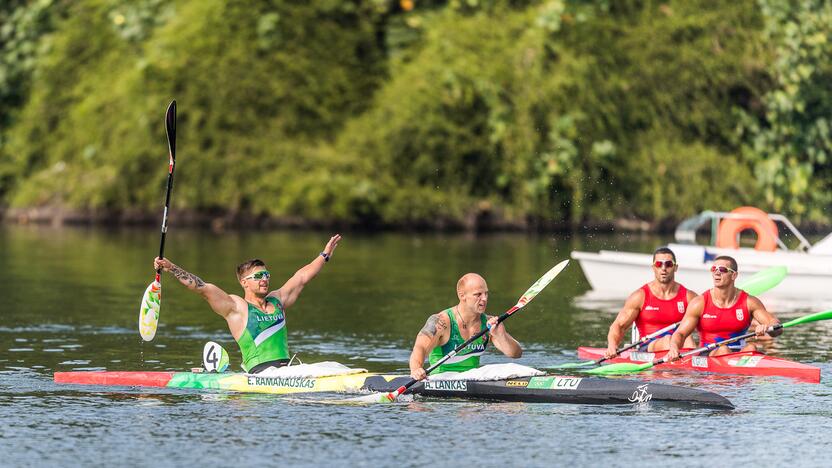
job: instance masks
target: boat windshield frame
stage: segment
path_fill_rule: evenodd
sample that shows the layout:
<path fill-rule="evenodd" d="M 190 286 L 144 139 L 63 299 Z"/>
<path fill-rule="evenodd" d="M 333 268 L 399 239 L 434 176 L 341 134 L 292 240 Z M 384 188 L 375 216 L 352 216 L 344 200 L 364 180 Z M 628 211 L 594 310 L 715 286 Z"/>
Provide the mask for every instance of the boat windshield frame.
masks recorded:
<path fill-rule="evenodd" d="M 720 221 L 724 219 L 729 219 L 752 220 L 757 218 L 751 216 L 737 213 L 713 211 L 707 210 L 699 214 L 683 220 L 677 227 L 675 231 L 675 238 L 677 243 L 682 244 L 697 244 L 696 239 L 696 233 L 698 229 L 708 222 L 711 224 L 710 231 L 711 238 L 710 245 L 716 245 L 716 235 Z M 781 214 L 773 213 L 767 213 L 769 219 L 784 226 L 799 242 L 798 246 L 795 250 L 803 252 L 808 252 L 812 245 L 800 232 L 788 218 Z M 779 249 L 786 251 L 791 251 L 778 235 L 776 242 Z"/>

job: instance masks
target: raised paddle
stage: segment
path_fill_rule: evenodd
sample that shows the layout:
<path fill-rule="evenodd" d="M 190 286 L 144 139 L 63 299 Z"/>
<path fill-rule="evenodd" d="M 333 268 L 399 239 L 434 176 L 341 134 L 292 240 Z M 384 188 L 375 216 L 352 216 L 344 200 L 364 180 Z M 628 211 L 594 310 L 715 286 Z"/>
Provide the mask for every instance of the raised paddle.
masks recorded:
<path fill-rule="evenodd" d="M 767 291 L 778 285 L 785 277 L 787 273 L 787 268 L 782 266 L 777 266 L 762 270 L 737 285 L 737 288 L 744 290 L 749 294 L 755 296 Z M 682 322 L 676 322 L 644 337 L 618 350 L 614 355 L 609 358 L 604 357 L 594 360 L 572 363 L 566 363 L 550 367 L 552 369 L 563 369 L 595 366 L 609 359 L 615 358 L 625 351 L 648 344 L 668 332 L 675 329 Z"/>
<path fill-rule="evenodd" d="M 151 341 L 155 336 L 158 324 L 161 301 L 161 270 L 157 270 L 154 281 L 149 284 L 142 298 L 139 316 L 139 329 L 141 337 L 146 341 Z M 176 103 L 174 99 L 168 106 L 165 117 L 166 131 L 169 149 L 169 170 L 161 231 L 159 257 L 163 258 L 168 215 L 169 210 L 175 163 L 176 135 Z"/>
<path fill-rule="evenodd" d="M 551 282 L 567 265 L 570 260 L 564 260 L 551 269 L 539 279 L 525 292 L 514 306 L 498 317 L 497 322 L 495 326 L 504 321 L 527 304 Z M 387 403 L 395 401 L 396 398 L 419 381 L 415 379 L 411 380 L 394 391 L 389 393 L 376 393 L 355 398 L 350 399 L 348 401 L 364 403 Z M 472 336 L 463 343 L 456 347 L 450 352 L 426 370 L 428 375 L 471 343 L 490 331 L 489 327 Z"/>
<path fill-rule="evenodd" d="M 626 363 L 620 363 L 604 366 L 586 371 L 587 373 L 597 375 L 609 375 L 633 373 L 649 369 L 657 365 L 668 362 L 667 358 L 665 357 L 655 361 L 642 364 Z M 783 324 L 779 324 L 769 327 L 767 333 L 783 328 L 788 328 L 797 325 L 810 322 L 832 319 L 832 310 L 820 312 L 795 319 Z M 739 336 L 717 342 L 680 354 L 679 359 L 715 349 L 722 345 L 728 344 L 752 337 L 756 335 L 753 331 Z"/>

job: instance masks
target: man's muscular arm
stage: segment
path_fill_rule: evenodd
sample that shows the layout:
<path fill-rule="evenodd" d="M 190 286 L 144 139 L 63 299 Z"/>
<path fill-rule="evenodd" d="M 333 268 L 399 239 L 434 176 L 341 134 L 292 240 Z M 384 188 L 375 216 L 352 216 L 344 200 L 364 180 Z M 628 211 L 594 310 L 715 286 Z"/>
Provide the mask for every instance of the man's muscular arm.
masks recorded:
<path fill-rule="evenodd" d="M 499 317 L 491 316 L 488 320 L 492 342 L 498 350 L 508 357 L 516 359 L 522 357 L 522 348 L 518 341 L 509 334 L 502 323 L 497 323 Z"/>
<path fill-rule="evenodd" d="M 226 317 L 234 310 L 235 306 L 234 300 L 226 293 L 218 287 L 210 283 L 205 282 L 195 274 L 191 273 L 176 265 L 167 259 L 160 259 L 157 257 L 154 262 L 154 268 L 169 272 L 175 277 L 186 287 L 190 290 L 200 294 L 209 304 L 214 311 L 221 316 Z"/>
<path fill-rule="evenodd" d="M 752 318 L 757 322 L 757 326 L 752 329 L 760 336 L 767 334 L 772 337 L 776 337 L 782 334 L 783 329 L 778 329 L 769 333 L 767 331 L 768 327 L 773 326 L 780 323 L 778 319 L 770 312 L 765 307 L 759 299 L 753 296 L 748 296 L 747 303 Z"/>
<path fill-rule="evenodd" d="M 425 378 L 427 374 L 423 367 L 426 356 L 437 346 L 447 341 L 449 325 L 445 316 L 441 312 L 430 316 L 416 338 L 409 362 L 410 371 L 413 378 L 420 380 Z"/>
<path fill-rule="evenodd" d="M 626 332 L 639 315 L 645 298 L 644 292 L 641 288 L 630 294 L 624 305 L 609 328 L 607 339 L 608 341 L 604 357 L 609 358 L 617 354 L 617 349 L 622 339 Z"/>
<path fill-rule="evenodd" d="M 194 274 L 188 272 L 176 265 L 171 263 L 171 266 L 169 272 L 175 277 L 184 285 L 189 289 L 196 291 L 205 287 L 206 283 L 200 278 Z"/>
<path fill-rule="evenodd" d="M 684 316 L 680 324 L 672 335 L 668 351 L 665 357 L 670 361 L 677 359 L 679 357 L 680 351 L 687 337 L 691 335 L 697 326 L 704 310 L 704 300 L 702 296 L 698 296 L 689 303 Z"/>

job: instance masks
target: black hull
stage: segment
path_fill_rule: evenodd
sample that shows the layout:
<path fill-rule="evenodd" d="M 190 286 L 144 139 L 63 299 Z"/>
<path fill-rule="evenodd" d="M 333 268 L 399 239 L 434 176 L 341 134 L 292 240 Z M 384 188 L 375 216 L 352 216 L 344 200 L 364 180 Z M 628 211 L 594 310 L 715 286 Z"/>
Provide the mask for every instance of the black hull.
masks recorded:
<path fill-rule="evenodd" d="M 409 389 L 407 393 L 428 397 L 473 399 L 495 401 L 538 403 L 590 404 L 597 405 L 643 403 L 649 401 L 667 402 L 716 408 L 730 409 L 734 407 L 728 399 L 716 393 L 692 388 L 649 382 L 619 379 L 553 376 L 529 377 L 495 381 L 448 381 L 420 382 Z M 409 377 L 397 377 L 390 381 L 381 376 L 376 376 L 366 379 L 365 386 L 368 390 L 380 392 L 390 392 L 409 381 Z"/>

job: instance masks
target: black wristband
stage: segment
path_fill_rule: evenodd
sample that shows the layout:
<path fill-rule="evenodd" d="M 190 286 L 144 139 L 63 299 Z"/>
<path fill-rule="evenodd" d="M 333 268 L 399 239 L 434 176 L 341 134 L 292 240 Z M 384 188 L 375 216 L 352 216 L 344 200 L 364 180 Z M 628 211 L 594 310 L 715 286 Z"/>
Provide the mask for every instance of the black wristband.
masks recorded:
<path fill-rule="evenodd" d="M 330 255 L 329 255 L 324 252 L 322 252 L 321 251 L 320 256 L 324 258 L 325 262 L 328 262 L 330 259 Z"/>

